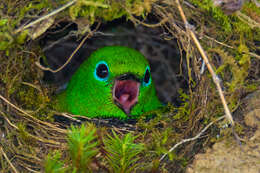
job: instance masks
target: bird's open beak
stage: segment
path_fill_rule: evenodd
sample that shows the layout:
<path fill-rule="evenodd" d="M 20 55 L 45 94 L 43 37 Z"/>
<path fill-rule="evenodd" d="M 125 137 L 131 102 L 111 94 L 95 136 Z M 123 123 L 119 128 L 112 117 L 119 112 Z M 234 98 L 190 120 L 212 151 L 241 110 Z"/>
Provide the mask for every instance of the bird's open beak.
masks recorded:
<path fill-rule="evenodd" d="M 128 115 L 130 115 L 131 109 L 138 101 L 139 90 L 140 82 L 132 75 L 126 74 L 119 77 L 119 78 L 115 80 L 115 83 L 113 89 L 113 98 L 116 104 Z"/>

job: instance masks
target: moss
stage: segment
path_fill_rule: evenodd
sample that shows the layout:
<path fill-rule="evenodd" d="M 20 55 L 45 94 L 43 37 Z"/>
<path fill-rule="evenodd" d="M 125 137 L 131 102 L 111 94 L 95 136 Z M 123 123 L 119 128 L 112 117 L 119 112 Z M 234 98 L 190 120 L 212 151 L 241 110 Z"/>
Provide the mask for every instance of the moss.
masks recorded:
<path fill-rule="evenodd" d="M 18 137 L 22 142 L 26 144 L 35 145 L 36 141 L 35 139 L 31 137 L 29 133 L 28 133 L 26 128 L 26 124 L 20 123 L 18 125 L 19 136 Z"/>
<path fill-rule="evenodd" d="M 220 76 L 223 81 L 227 93 L 230 93 L 226 99 L 227 99 L 229 104 L 229 108 L 232 110 L 236 109 L 239 103 L 239 99 L 238 99 L 241 95 L 239 94 L 241 89 L 245 86 L 247 82 L 246 81 L 248 76 L 248 72 L 250 67 L 251 61 L 251 57 L 247 54 L 248 52 L 248 48 L 242 41 L 238 48 L 235 58 L 228 53 L 220 49 L 212 49 L 209 51 L 217 53 L 217 56 L 221 57 L 222 61 L 222 64 L 216 69 L 216 73 Z M 221 109 L 223 109 L 222 107 L 221 105 Z"/>
<path fill-rule="evenodd" d="M 231 56 L 226 52 L 220 49 L 211 49 L 211 51 L 215 52 L 222 58 L 223 62 L 218 68 L 217 67 L 216 73 L 221 75 L 222 79 L 226 80 L 225 84 L 227 87 L 228 91 L 232 92 L 236 89 L 241 87 L 243 85 L 246 78 L 248 74 L 248 70 L 250 66 L 250 59 L 249 55 L 245 54 L 240 54 L 235 58 L 240 62 L 238 62 Z M 247 50 L 246 46 L 242 44 L 239 48 L 241 52 L 242 51 L 247 51 Z M 227 72 L 231 72 L 231 77 L 230 75 L 228 79 L 226 76 L 226 73 L 229 73 Z"/>
<path fill-rule="evenodd" d="M 28 109 L 32 110 L 38 107 L 38 108 L 43 106 L 40 105 L 45 105 L 50 102 L 50 101 L 49 97 L 44 95 L 36 89 L 31 87 L 22 87 L 17 95 L 18 99 L 20 100 L 22 104 L 24 109 Z"/>
<path fill-rule="evenodd" d="M 248 14 L 254 18 L 255 17 L 259 17 L 260 15 L 260 11 L 259 7 L 257 7 L 255 3 L 247 1 L 247 2 L 244 3 L 242 10 L 242 12 L 244 12 Z"/>
<path fill-rule="evenodd" d="M 0 50 L 4 50 L 8 51 L 8 48 L 10 48 L 13 42 L 13 37 L 8 33 L 4 27 L 0 30 Z M 9 54 L 8 52 L 7 55 Z"/>
<path fill-rule="evenodd" d="M 28 17 L 30 18 L 30 13 L 32 13 L 36 10 L 41 11 L 43 8 L 50 7 L 48 2 L 49 1 L 45 0 L 44 1 L 36 2 L 32 2 L 24 1 L 19 3 L 18 1 L 10 1 L 6 2 L 6 8 L 3 8 L 6 10 L 4 15 L 1 15 L 0 22 L 0 50 L 6 50 L 7 54 L 10 49 L 22 44 L 26 41 L 27 31 L 24 31 L 20 33 L 16 34 L 15 34 L 14 30 L 20 25 L 24 24 L 23 20 Z"/>
<path fill-rule="evenodd" d="M 251 84 L 247 84 L 246 87 L 247 91 L 250 92 L 256 91 L 258 88 L 259 84 L 255 83 Z"/>
<path fill-rule="evenodd" d="M 110 0 L 98 0 L 94 1 L 78 0 L 74 6 L 70 7 L 69 13 L 70 17 L 74 20 L 77 18 L 82 17 L 87 18 L 90 22 L 92 24 L 98 19 L 100 18 L 106 20 L 104 21 L 109 21 L 125 16 L 128 18 L 130 14 L 132 15 L 141 16 L 145 17 L 145 14 L 149 13 L 151 9 L 151 4 L 155 1 L 151 0 L 145 0 L 145 4 L 143 0 L 126 0 L 122 1 Z"/>
<path fill-rule="evenodd" d="M 28 30 L 24 30 L 26 31 L 21 32 L 16 38 L 17 43 L 20 44 L 24 44 L 25 42 L 29 31 Z"/>
<path fill-rule="evenodd" d="M 153 130 L 153 133 L 151 133 L 152 141 L 154 141 L 148 144 L 150 145 L 146 147 L 151 151 L 153 150 L 156 153 L 157 157 L 158 157 L 168 152 L 167 144 L 170 142 L 168 141 L 173 139 L 171 138 L 170 137 L 170 133 L 172 133 L 172 128 L 168 128 L 161 131 L 160 131 L 156 129 Z M 170 160 L 173 160 L 175 153 L 173 152 L 168 154 L 170 155 L 169 156 Z M 174 141 L 170 141 L 172 142 Z"/>
<path fill-rule="evenodd" d="M 176 120 L 180 120 L 180 119 L 184 121 L 187 121 L 188 120 L 191 113 L 191 109 L 192 110 L 194 109 L 194 105 L 191 105 L 190 99 L 190 95 L 189 95 L 185 93 L 184 93 L 182 89 L 180 89 L 179 92 L 180 96 L 178 97 L 181 99 L 182 103 L 178 108 L 175 108 L 176 114 L 174 114 L 173 119 Z"/>
<path fill-rule="evenodd" d="M 230 18 L 226 15 L 224 14 L 220 8 L 216 7 L 213 6 L 213 2 L 210 0 L 206 0 L 202 1 L 198 0 L 191 0 L 192 3 L 197 6 L 201 9 L 203 10 L 209 15 L 214 18 L 225 33 L 228 34 L 232 32 L 232 27 Z"/>

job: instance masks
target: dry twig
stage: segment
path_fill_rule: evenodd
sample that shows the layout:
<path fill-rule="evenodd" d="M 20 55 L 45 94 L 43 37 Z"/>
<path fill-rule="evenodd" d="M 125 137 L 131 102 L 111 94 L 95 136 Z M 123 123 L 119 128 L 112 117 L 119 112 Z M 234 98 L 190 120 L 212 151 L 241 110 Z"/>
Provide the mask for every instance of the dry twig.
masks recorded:
<path fill-rule="evenodd" d="M 234 126 L 234 122 L 226 101 L 220 84 L 220 80 L 219 78 L 214 71 L 209 61 L 205 52 L 199 42 L 196 36 L 192 30 L 191 29 L 185 15 L 181 6 L 179 0 L 176 0 L 177 5 L 182 19 L 185 25 L 185 27 L 188 32 L 192 38 L 200 53 L 202 57 L 206 64 L 209 71 L 212 76 L 214 82 L 217 87 L 218 92 L 220 97 L 225 111 L 225 115 L 226 117 L 230 122 L 232 126 Z"/>

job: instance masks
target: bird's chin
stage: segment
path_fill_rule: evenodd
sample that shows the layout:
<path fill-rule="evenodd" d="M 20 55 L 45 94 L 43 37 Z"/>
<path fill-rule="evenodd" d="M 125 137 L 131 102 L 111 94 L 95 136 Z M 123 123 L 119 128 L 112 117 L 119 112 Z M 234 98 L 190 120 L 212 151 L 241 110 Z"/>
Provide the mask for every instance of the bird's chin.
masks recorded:
<path fill-rule="evenodd" d="M 113 97 L 115 104 L 119 107 L 128 115 L 130 115 L 131 110 L 133 107 L 133 106 L 137 104 L 138 100 L 140 83 L 134 80 L 115 80 L 115 83 L 113 89 Z"/>

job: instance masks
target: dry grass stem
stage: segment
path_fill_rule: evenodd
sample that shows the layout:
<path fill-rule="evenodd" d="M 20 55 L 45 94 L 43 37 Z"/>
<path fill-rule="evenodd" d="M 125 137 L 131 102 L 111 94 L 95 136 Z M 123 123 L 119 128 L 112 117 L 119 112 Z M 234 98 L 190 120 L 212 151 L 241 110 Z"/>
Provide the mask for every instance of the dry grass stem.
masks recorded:
<path fill-rule="evenodd" d="M 168 22 L 169 18 L 168 20 L 168 17 L 164 18 L 165 19 L 159 20 L 161 21 L 155 24 L 151 24 L 145 23 L 137 19 L 133 16 L 131 14 L 131 20 L 139 24 L 141 24 L 147 27 L 152 28 L 160 27 L 161 26 L 167 22 Z"/>
<path fill-rule="evenodd" d="M 34 173 L 42 173 L 40 171 L 36 171 L 32 169 L 28 168 L 30 167 L 25 167 L 29 172 Z"/>
<path fill-rule="evenodd" d="M 0 98 L 4 101 L 9 105 L 17 110 L 30 118 L 34 121 L 40 124 L 42 124 L 52 128 L 55 130 L 56 130 L 61 133 L 66 134 L 67 132 L 67 130 L 64 130 L 57 127 L 51 124 L 40 120 L 34 117 L 26 112 L 15 105 L 13 104 L 1 95 L 0 94 Z"/>
<path fill-rule="evenodd" d="M 260 24 L 252 19 L 246 15 L 242 13 L 239 11 L 236 12 L 238 18 L 249 25 L 249 26 L 253 28 L 257 27 L 260 28 Z"/>
<path fill-rule="evenodd" d="M 29 133 L 27 133 L 29 137 L 30 137 L 41 142 L 45 143 L 49 143 L 55 145 L 60 145 L 60 143 L 53 140 L 45 139 L 38 136 L 35 136 Z M 0 112 L 3 116 L 4 118 L 10 126 L 14 128 L 19 131 L 19 128 L 10 121 L 4 114 L 5 113 Z"/>
<path fill-rule="evenodd" d="M 75 121 L 79 123 L 81 123 L 81 120 L 76 119 L 66 113 L 61 113 L 57 112 L 56 114 L 62 116 L 63 116 L 73 121 Z"/>
<path fill-rule="evenodd" d="M 231 49 L 237 49 L 232 46 L 226 44 L 215 39 L 204 34 L 204 37 L 215 42 L 220 45 L 225 46 L 223 47 L 227 47 Z M 258 59 L 260 59 L 260 56 L 254 53 L 250 52 L 246 52 L 242 51 L 244 53 L 249 55 Z"/>
<path fill-rule="evenodd" d="M 6 120 L 9 125 L 17 130 L 18 130 L 18 127 L 16 126 L 12 123 L 11 122 L 6 116 L 3 112 L 0 111 L 0 112 L 3 116 L 5 120 Z"/>
<path fill-rule="evenodd" d="M 191 138 L 185 139 L 184 139 L 178 143 L 173 146 L 170 150 L 161 157 L 159 161 L 161 162 L 168 154 L 169 153 L 171 152 L 180 145 L 184 144 L 184 143 L 192 141 L 198 139 L 208 128 L 216 122 L 221 120 L 226 117 L 224 116 L 219 117 L 217 120 L 216 120 L 210 123 L 200 132 L 195 136 Z"/>
<path fill-rule="evenodd" d="M 73 0 L 69 2 L 63 6 L 44 16 L 43 16 L 36 20 L 30 23 L 25 26 L 23 26 L 19 28 L 14 32 L 15 34 L 24 30 L 44 20 L 49 18 L 49 17 L 53 16 L 67 8 L 74 4 L 77 0 Z"/>
<path fill-rule="evenodd" d="M 9 165 L 10 165 L 12 169 L 15 173 L 19 173 L 9 159 L 3 150 L 3 149 L 0 145 L 0 151 L 3 155 L 7 161 Z"/>
<path fill-rule="evenodd" d="M 56 73 L 62 70 L 72 59 L 79 49 L 80 49 L 87 39 L 91 37 L 99 27 L 101 23 L 98 23 L 97 27 L 94 30 L 94 31 L 89 32 L 80 43 L 77 47 L 72 53 L 68 59 L 62 66 L 55 70 L 52 69 L 47 67 L 47 68 L 42 66 L 40 63 L 41 62 L 35 62 L 36 65 L 41 69 L 45 71 L 49 71 L 53 73 Z"/>
<path fill-rule="evenodd" d="M 41 94 L 42 92 L 42 91 L 39 86 L 37 86 L 27 82 L 20 82 L 23 84 L 31 87 L 37 89 Z"/>

